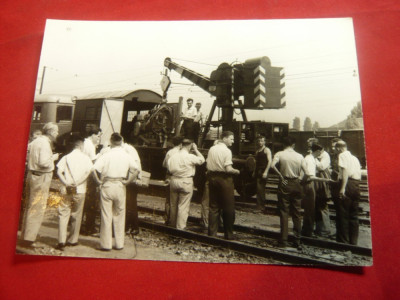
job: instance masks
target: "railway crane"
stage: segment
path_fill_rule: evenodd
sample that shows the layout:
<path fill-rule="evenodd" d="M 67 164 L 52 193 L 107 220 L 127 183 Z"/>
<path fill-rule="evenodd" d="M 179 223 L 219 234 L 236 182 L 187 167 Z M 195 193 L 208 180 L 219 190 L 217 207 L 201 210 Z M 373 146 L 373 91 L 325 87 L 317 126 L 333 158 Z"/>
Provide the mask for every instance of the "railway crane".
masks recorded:
<path fill-rule="evenodd" d="M 166 71 L 162 82 L 170 82 L 167 70 L 176 72 L 196 85 L 201 88 L 215 98 L 200 140 L 204 141 L 207 134 L 211 126 L 216 127 L 222 127 L 223 130 L 229 130 L 235 133 L 235 140 L 242 142 L 236 144 L 233 149 L 234 154 L 248 154 L 254 151 L 255 143 L 255 137 L 260 134 L 265 136 L 272 142 L 280 141 L 281 136 L 288 136 L 288 124 L 282 123 L 249 122 L 246 115 L 246 110 L 280 109 L 285 107 L 285 76 L 283 68 L 271 66 L 271 62 L 269 58 L 265 56 L 264 57 L 249 59 L 242 63 L 221 63 L 216 70 L 212 71 L 210 77 L 207 77 L 172 61 L 169 57 L 165 58 L 164 63 Z M 243 121 L 238 122 L 233 119 L 235 109 L 239 109 L 242 116 Z M 220 119 L 216 121 L 212 121 L 213 116 L 217 107 L 221 109 L 222 113 Z M 164 97 L 166 97 L 169 84 L 165 84 Z"/>

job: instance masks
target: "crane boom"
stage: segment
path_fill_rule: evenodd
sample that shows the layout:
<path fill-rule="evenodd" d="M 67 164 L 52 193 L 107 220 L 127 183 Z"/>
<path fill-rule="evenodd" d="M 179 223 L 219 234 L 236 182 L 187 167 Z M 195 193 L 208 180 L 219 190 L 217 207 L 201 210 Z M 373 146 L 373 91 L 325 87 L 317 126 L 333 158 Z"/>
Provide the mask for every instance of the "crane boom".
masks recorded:
<path fill-rule="evenodd" d="M 183 77 L 187 79 L 197 86 L 198 86 L 207 92 L 214 96 L 215 96 L 215 86 L 209 78 L 190 69 L 180 65 L 174 62 L 172 62 L 170 58 L 166 58 L 164 61 L 164 66 L 170 70 L 173 70 L 180 74 Z"/>

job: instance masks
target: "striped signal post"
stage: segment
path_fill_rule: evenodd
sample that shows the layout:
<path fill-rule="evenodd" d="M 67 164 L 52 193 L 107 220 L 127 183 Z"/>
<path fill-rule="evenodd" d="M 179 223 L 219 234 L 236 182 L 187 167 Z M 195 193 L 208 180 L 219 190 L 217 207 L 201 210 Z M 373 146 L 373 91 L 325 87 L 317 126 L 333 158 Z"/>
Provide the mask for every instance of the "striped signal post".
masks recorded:
<path fill-rule="evenodd" d="M 244 93 L 245 99 L 245 104 L 246 108 L 255 109 L 278 109 L 284 107 L 285 103 L 284 99 L 285 95 L 284 86 L 285 88 L 284 77 L 285 77 L 283 68 L 279 67 L 272 67 L 268 56 L 259 58 L 247 60 L 244 65 L 245 73 L 244 71 L 245 79 L 245 89 Z"/>

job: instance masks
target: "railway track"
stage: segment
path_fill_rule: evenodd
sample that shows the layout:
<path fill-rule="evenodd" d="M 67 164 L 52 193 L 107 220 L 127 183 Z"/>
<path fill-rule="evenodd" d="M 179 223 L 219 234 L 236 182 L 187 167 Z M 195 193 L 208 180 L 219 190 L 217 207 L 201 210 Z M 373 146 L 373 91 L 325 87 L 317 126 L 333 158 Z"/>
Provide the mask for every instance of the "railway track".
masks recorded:
<path fill-rule="evenodd" d="M 236 196 L 235 199 L 235 207 L 240 210 L 254 210 L 254 207 L 256 202 L 243 202 L 243 200 L 240 196 Z M 278 209 L 277 207 L 278 203 L 277 200 L 269 200 L 269 198 L 266 202 L 264 213 L 270 215 L 279 215 Z M 370 219 L 369 210 L 365 210 L 360 205 L 359 210 L 359 224 L 366 226 L 370 226 Z M 334 221 L 336 220 L 336 211 L 333 204 L 329 204 L 330 215 L 330 219 Z"/>
<path fill-rule="evenodd" d="M 355 265 L 368 265 L 372 263 L 372 250 L 368 248 L 338 243 L 331 241 L 302 237 L 303 248 L 300 250 L 293 248 L 282 249 L 277 246 L 277 241 L 279 233 L 271 231 L 246 227 L 237 225 L 234 228 L 237 240 L 231 241 L 216 237 L 210 237 L 204 233 L 199 219 L 191 216 L 188 219 L 188 230 L 180 230 L 163 225 L 162 215 L 165 213 L 161 210 L 140 206 L 137 208 L 141 211 L 140 226 L 142 227 L 164 233 L 169 235 L 203 243 L 247 254 L 275 260 L 282 263 L 286 263 L 304 265 L 330 265 L 334 266 Z M 294 237 L 290 235 L 289 242 L 293 242 Z"/>

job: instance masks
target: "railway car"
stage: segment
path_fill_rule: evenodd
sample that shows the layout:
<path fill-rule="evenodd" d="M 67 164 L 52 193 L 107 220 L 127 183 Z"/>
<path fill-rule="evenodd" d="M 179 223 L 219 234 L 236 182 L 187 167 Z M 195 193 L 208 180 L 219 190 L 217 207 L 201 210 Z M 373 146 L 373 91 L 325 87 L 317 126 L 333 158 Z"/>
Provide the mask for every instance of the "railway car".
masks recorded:
<path fill-rule="evenodd" d="M 35 96 L 34 101 L 32 116 L 32 120 L 31 124 L 30 133 L 34 132 L 36 130 L 41 130 L 44 124 L 48 122 L 53 122 L 57 124 L 59 128 L 59 135 L 62 135 L 71 131 L 73 115 L 74 111 L 74 102 L 72 101 L 76 98 L 70 95 L 52 94 L 42 94 Z"/>
<path fill-rule="evenodd" d="M 331 143 L 334 138 L 340 138 L 346 142 L 348 146 L 349 151 L 358 158 L 361 164 L 362 168 L 366 169 L 366 159 L 364 137 L 364 130 L 333 130 L 329 131 L 290 131 L 289 135 L 296 139 L 296 151 L 306 155 L 308 149 L 307 142 L 308 138 L 317 138 L 322 146 L 329 152 L 331 152 Z"/>
<path fill-rule="evenodd" d="M 41 130 L 46 123 L 50 122 L 57 123 L 59 130 L 59 135 L 54 145 L 54 152 L 63 153 L 66 149 L 66 141 L 71 131 L 74 113 L 75 99 L 77 98 L 71 95 L 55 94 L 42 94 L 35 96 L 34 101 L 30 131 L 30 135 L 37 130 Z"/>

